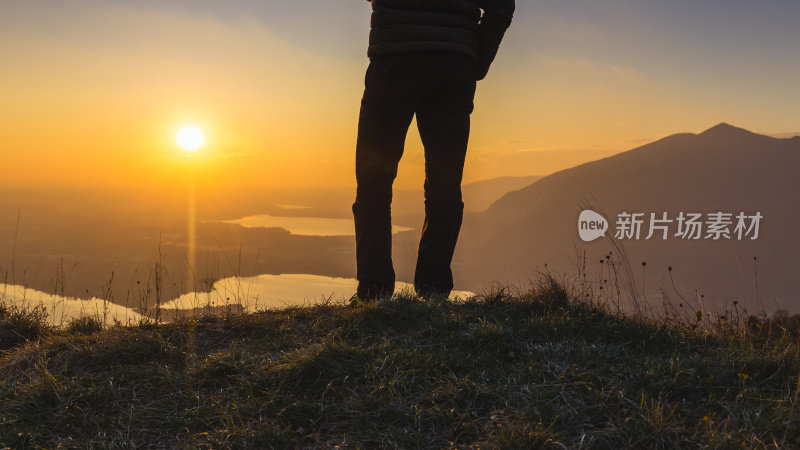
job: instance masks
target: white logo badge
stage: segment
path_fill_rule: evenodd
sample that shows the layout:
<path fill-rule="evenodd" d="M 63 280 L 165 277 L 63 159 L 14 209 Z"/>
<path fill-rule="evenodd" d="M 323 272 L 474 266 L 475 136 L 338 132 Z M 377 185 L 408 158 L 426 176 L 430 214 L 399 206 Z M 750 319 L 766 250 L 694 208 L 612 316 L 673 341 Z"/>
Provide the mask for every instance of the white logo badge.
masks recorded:
<path fill-rule="evenodd" d="M 588 242 L 593 241 L 605 235 L 605 232 L 609 229 L 608 221 L 601 215 L 591 210 L 585 210 L 581 212 L 578 221 L 578 229 L 580 237 L 583 241 Z"/>

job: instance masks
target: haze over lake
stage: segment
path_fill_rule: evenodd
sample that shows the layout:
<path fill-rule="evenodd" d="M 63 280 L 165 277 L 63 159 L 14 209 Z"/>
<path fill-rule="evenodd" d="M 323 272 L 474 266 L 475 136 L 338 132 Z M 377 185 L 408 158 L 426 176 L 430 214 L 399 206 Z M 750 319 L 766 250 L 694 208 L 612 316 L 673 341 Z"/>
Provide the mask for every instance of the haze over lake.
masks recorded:
<path fill-rule="evenodd" d="M 354 236 L 354 224 L 352 219 L 323 218 L 313 217 L 302 217 L 276 216 L 265 214 L 255 215 L 233 220 L 223 220 L 218 222 L 239 225 L 248 228 L 283 228 L 295 235 L 312 236 Z M 396 234 L 400 232 L 413 230 L 413 228 L 398 226 L 392 226 L 392 232 Z M 294 209 L 299 209 L 303 207 L 295 207 Z"/>

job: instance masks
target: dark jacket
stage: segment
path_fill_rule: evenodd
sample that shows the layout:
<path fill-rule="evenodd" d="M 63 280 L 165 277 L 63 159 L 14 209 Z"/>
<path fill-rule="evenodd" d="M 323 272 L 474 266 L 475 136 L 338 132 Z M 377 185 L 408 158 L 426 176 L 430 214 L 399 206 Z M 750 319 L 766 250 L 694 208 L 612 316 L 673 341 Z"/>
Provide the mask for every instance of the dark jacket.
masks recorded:
<path fill-rule="evenodd" d="M 515 0 L 371 0 L 373 9 L 368 54 L 370 58 L 404 53 L 440 51 L 465 53 L 476 61 L 476 77 L 479 81 L 485 77 L 495 57 L 506 30 L 510 25 L 515 7 Z"/>

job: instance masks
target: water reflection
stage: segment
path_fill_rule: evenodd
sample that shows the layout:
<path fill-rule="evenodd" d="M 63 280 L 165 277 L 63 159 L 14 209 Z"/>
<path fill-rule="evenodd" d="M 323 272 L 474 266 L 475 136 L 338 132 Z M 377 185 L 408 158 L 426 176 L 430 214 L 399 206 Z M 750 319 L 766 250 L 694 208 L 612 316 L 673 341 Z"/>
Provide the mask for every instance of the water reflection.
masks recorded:
<path fill-rule="evenodd" d="M 254 277 L 233 277 L 220 280 L 214 284 L 214 289 L 208 293 L 194 293 L 186 294 L 162 306 L 166 309 L 176 309 L 180 310 L 196 308 L 241 305 L 247 311 L 281 308 L 288 306 L 309 305 L 329 300 L 339 302 L 348 299 L 356 291 L 357 280 L 350 278 L 342 278 L 303 274 L 283 274 L 279 275 L 262 275 Z M 475 294 L 467 291 L 453 291 L 449 297 L 454 300 L 467 298 Z M 395 292 L 413 289 L 413 285 L 398 281 Z"/>
<path fill-rule="evenodd" d="M 185 294 L 162 305 L 162 309 L 174 313 L 168 316 L 181 317 L 183 312 L 195 309 L 201 312 L 206 308 L 223 309 L 228 306 L 236 312 L 242 307 L 246 312 L 295 306 L 311 305 L 327 301 L 344 302 L 356 291 L 357 283 L 356 279 L 303 274 L 282 274 L 250 277 L 233 277 L 218 280 L 210 292 Z M 57 326 L 66 325 L 74 318 L 88 315 L 96 318 L 108 326 L 118 322 L 124 324 L 137 323 L 143 316 L 132 309 L 96 298 L 85 300 L 58 296 L 19 286 L 0 284 L 0 303 L 21 308 L 41 307 L 47 314 L 49 324 Z M 467 291 L 452 291 L 450 298 L 454 300 L 468 298 L 474 294 Z M 413 286 L 407 283 L 397 282 L 396 292 L 413 290 Z"/>
<path fill-rule="evenodd" d="M 283 228 L 296 235 L 323 236 L 349 236 L 354 235 L 354 224 L 352 219 L 343 219 L 308 217 L 297 217 L 262 215 L 255 215 L 233 220 L 224 220 L 218 222 L 233 224 L 237 224 L 247 228 Z M 394 226 L 392 228 L 393 233 L 412 230 L 413 228 Z"/>
<path fill-rule="evenodd" d="M 87 300 L 66 297 L 50 294 L 16 285 L 8 285 L 0 284 L 0 304 L 21 308 L 40 308 L 46 313 L 48 324 L 55 326 L 67 325 L 74 318 L 85 316 L 95 317 L 105 325 L 112 325 L 117 322 L 123 324 L 136 323 L 142 318 L 140 314 L 127 307 L 108 302 L 102 299 L 94 298 Z"/>

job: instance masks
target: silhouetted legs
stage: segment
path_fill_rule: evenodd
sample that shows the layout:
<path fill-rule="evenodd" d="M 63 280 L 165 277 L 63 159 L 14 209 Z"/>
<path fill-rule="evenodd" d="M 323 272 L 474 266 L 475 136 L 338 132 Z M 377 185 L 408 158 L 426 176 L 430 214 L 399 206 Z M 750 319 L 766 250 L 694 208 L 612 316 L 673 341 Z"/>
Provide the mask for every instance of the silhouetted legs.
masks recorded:
<path fill-rule="evenodd" d="M 415 275 L 415 288 L 420 295 L 447 294 L 454 287 L 450 266 L 463 215 L 460 186 L 469 133 L 469 117 L 472 110 L 475 87 L 473 64 L 468 57 L 452 53 L 402 55 L 373 59 L 367 72 L 360 114 L 356 155 L 357 196 L 353 208 L 355 222 L 358 289 L 357 295 L 365 300 L 388 295 L 394 291 L 395 277 L 391 257 L 391 215 L 392 185 L 397 173 L 397 166 L 403 152 L 407 132 L 415 112 L 425 150 L 426 163 L 425 204 L 426 216 L 421 238 Z"/>
<path fill-rule="evenodd" d="M 356 152 L 356 168 L 357 190 L 356 200 L 352 207 L 355 223 L 358 290 L 357 295 L 364 300 L 390 295 L 394 291 L 395 275 L 391 258 L 391 215 L 392 185 L 397 173 L 397 166 L 403 153 L 406 135 L 414 113 L 412 100 L 406 94 L 414 88 L 410 84 L 411 79 L 398 71 L 404 66 L 396 58 L 371 62 L 365 77 L 365 90 L 361 105 Z"/>
<path fill-rule="evenodd" d="M 421 106 L 417 113 L 417 124 L 425 150 L 425 216 L 418 253 L 414 284 L 416 292 L 421 296 L 448 295 L 453 287 L 451 263 L 462 221 L 464 205 L 461 194 L 461 184 L 470 128 L 470 115 L 472 111 L 475 88 L 474 80 L 467 79 L 460 83 L 456 81 L 443 86 Z M 465 69 L 468 77 L 472 71 Z"/>

